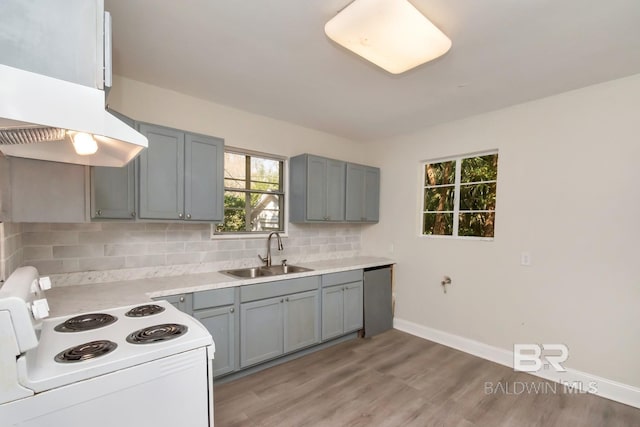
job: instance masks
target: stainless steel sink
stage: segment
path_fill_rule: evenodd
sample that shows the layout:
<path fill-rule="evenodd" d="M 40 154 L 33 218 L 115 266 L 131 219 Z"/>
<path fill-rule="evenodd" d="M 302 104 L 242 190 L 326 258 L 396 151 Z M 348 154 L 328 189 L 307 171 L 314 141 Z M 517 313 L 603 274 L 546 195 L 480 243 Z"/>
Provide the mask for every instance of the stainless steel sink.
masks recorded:
<path fill-rule="evenodd" d="M 264 268 L 260 267 L 253 267 L 249 268 L 237 269 L 221 271 L 221 273 L 229 275 L 236 277 L 245 278 L 254 278 L 264 276 L 270 276 L 274 275 L 274 273 Z"/>
<path fill-rule="evenodd" d="M 240 278 L 253 278 L 265 276 L 283 275 L 301 272 L 314 271 L 311 269 L 293 265 L 275 265 L 277 266 L 263 267 L 254 267 L 221 271 L 221 273 Z"/>
<path fill-rule="evenodd" d="M 269 267 L 262 267 L 270 271 L 275 275 L 289 274 L 301 272 L 314 271 L 311 269 L 293 265 L 277 265 Z"/>

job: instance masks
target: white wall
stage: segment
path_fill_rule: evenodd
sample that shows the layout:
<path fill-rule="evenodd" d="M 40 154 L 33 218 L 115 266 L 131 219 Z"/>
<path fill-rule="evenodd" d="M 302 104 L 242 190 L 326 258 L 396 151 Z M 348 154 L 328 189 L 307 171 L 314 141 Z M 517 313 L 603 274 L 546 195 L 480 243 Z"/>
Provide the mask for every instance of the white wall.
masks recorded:
<path fill-rule="evenodd" d="M 382 166 L 381 226 L 363 230 L 362 249 L 397 259 L 396 279 L 397 293 L 396 317 L 512 351 L 513 343 L 566 343 L 570 351 L 568 367 L 631 385 L 640 386 L 640 255 L 640 166 L 640 75 L 626 78 L 435 127 L 375 144 L 371 160 Z M 499 148 L 499 167 L 495 240 L 490 242 L 419 237 L 420 160 Z M 453 283 L 444 295 L 440 283 L 443 275 L 451 276 Z M 522 251 L 531 252 L 532 266 L 519 265 Z"/>
<path fill-rule="evenodd" d="M 226 145 L 285 156 L 293 156 L 307 152 L 330 157 L 354 161 L 358 160 L 362 145 L 341 137 L 242 111 L 136 81 L 116 76 L 108 100 L 109 105 L 114 109 L 137 120 L 224 138 Z M 273 102 L 281 102 L 277 98 Z"/>

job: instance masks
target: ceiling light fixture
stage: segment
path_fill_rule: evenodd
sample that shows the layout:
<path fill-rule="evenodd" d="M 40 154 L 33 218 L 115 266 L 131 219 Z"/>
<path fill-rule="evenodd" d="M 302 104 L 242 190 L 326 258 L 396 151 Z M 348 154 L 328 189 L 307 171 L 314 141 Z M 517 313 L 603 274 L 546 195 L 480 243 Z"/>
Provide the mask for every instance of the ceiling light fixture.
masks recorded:
<path fill-rule="evenodd" d="M 96 153 L 98 148 L 97 144 L 93 136 L 87 133 L 80 132 L 76 132 L 71 135 L 71 139 L 75 150 L 78 155 L 90 155 Z"/>
<path fill-rule="evenodd" d="M 399 74 L 445 54 L 451 48 L 451 40 L 410 3 L 406 0 L 355 0 L 325 24 L 325 32 L 330 39 L 393 74 Z"/>

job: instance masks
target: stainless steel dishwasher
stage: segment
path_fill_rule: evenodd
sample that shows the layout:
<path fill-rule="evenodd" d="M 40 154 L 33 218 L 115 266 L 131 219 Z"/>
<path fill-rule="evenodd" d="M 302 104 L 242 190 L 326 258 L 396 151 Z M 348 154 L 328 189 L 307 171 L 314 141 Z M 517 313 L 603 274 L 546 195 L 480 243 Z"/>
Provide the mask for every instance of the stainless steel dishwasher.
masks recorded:
<path fill-rule="evenodd" d="M 385 331 L 393 328 L 393 309 L 392 286 L 392 265 L 370 268 L 364 270 L 364 337 L 371 337 Z"/>

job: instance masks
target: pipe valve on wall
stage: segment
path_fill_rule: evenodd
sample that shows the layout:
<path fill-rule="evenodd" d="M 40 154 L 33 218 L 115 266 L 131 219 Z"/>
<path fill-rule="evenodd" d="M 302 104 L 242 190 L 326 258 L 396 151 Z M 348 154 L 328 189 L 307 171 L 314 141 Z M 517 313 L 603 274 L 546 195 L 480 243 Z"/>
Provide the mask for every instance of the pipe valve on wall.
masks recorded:
<path fill-rule="evenodd" d="M 450 277 L 445 275 L 444 277 L 443 275 L 443 280 L 441 281 L 441 285 L 445 294 L 447 293 L 446 285 L 450 285 L 452 282 L 451 278 Z"/>

